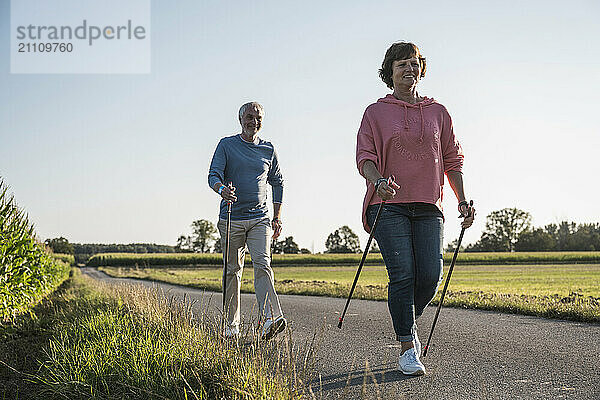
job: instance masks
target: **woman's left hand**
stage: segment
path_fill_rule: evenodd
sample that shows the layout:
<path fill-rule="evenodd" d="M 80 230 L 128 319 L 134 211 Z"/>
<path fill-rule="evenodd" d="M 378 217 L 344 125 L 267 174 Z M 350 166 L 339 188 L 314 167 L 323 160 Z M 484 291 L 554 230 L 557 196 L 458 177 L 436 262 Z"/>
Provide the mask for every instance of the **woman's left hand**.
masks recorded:
<path fill-rule="evenodd" d="M 379 184 L 376 188 L 376 192 L 379 197 L 385 201 L 392 199 L 396 195 L 396 191 L 400 189 L 400 186 L 392 179 L 387 182 L 383 182 Z"/>
<path fill-rule="evenodd" d="M 459 210 L 461 214 L 460 217 L 464 218 L 463 222 L 461 224 L 462 228 L 468 228 L 473 224 L 476 212 L 475 208 L 469 203 L 463 203 L 459 206 Z"/>

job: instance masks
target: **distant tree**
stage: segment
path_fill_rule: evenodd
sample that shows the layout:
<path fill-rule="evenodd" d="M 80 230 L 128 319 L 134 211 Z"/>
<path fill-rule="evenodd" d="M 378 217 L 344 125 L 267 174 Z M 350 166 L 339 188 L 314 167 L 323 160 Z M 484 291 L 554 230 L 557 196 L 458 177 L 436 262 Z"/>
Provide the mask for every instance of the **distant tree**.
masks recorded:
<path fill-rule="evenodd" d="M 288 236 L 283 240 L 283 244 L 282 249 L 284 254 L 296 254 L 300 253 L 300 250 L 298 245 L 294 241 L 292 236 Z"/>
<path fill-rule="evenodd" d="M 217 230 L 212 222 L 202 219 L 200 219 L 195 221 L 191 224 L 192 234 L 188 236 L 182 235 L 179 236 L 176 247 L 179 251 L 191 251 L 201 253 L 206 253 L 210 251 L 212 246 L 217 240 Z"/>
<path fill-rule="evenodd" d="M 374 239 L 371 244 L 370 253 L 381 253 L 381 251 L 379 247 L 378 248 L 378 244 Z"/>
<path fill-rule="evenodd" d="M 556 244 L 554 250 L 561 251 L 596 251 L 600 250 L 600 224 L 596 223 L 589 223 L 577 225 L 573 222 L 563 221 L 558 224 L 552 224 L 546 225 L 544 229 L 547 234 L 553 237 Z"/>
<path fill-rule="evenodd" d="M 449 253 L 453 253 L 456 249 L 456 247 L 458 244 L 458 238 L 448 243 L 446 247 L 445 252 Z M 460 251 L 464 251 L 465 249 L 465 248 L 462 244 L 460 250 Z"/>
<path fill-rule="evenodd" d="M 151 243 L 118 244 L 100 244 L 90 243 L 86 244 L 72 243 L 74 250 L 74 254 L 76 263 L 85 263 L 92 255 L 100 253 L 113 253 L 117 252 L 124 253 L 134 253 L 138 252 L 147 253 L 173 253 L 183 251 L 174 246 L 166 245 L 162 245 Z"/>
<path fill-rule="evenodd" d="M 220 237 L 218 237 L 215 241 L 213 248 L 213 252 L 216 253 L 222 253 L 222 246 Z"/>
<path fill-rule="evenodd" d="M 177 240 L 176 249 L 177 247 L 178 252 L 191 252 L 192 250 L 191 244 L 191 240 L 190 236 L 180 235 L 178 239 Z"/>
<path fill-rule="evenodd" d="M 75 253 L 73 245 L 69 243 L 67 239 L 63 237 L 58 238 L 48 239 L 45 242 L 46 245 L 51 248 L 54 253 L 69 254 L 73 254 Z"/>
<path fill-rule="evenodd" d="M 545 226 L 544 229 L 548 234 L 552 235 L 556 240 L 557 237 L 558 227 L 559 226 L 553 223 Z"/>
<path fill-rule="evenodd" d="M 271 243 L 272 249 L 272 254 L 282 254 L 284 253 L 283 249 L 284 245 L 284 240 L 272 239 L 272 245 Z"/>
<path fill-rule="evenodd" d="M 577 251 L 595 251 L 600 250 L 600 224 L 582 224 L 577 227 L 577 229 L 569 238 L 566 250 Z"/>
<path fill-rule="evenodd" d="M 556 233 L 556 239 L 558 243 L 558 246 L 562 252 L 563 251 L 569 250 L 573 247 L 570 242 L 571 242 L 570 237 L 577 231 L 577 227 L 574 222 L 562 221 L 558 226 Z"/>
<path fill-rule="evenodd" d="M 357 253 L 361 251 L 360 246 L 359 237 L 347 226 L 342 226 L 329 235 L 326 242 L 327 253 Z"/>
<path fill-rule="evenodd" d="M 121 244 L 85 244 L 73 243 L 75 254 L 89 254 L 91 255 L 101 253 L 113 253 L 117 252 L 126 253 L 134 253 L 138 252 L 149 253 L 173 253 L 177 251 L 174 246 L 145 243 Z"/>
<path fill-rule="evenodd" d="M 521 233 L 515 246 L 515 251 L 552 251 L 556 249 L 557 243 L 553 235 L 541 228 L 538 228 Z"/>
<path fill-rule="evenodd" d="M 134 252 L 137 253 L 148 253 L 148 248 L 145 246 L 141 244 L 135 244 L 134 247 Z"/>
<path fill-rule="evenodd" d="M 569 249 L 570 245 L 569 243 L 571 235 L 572 235 L 576 232 L 577 228 L 575 223 L 566 221 L 563 221 L 558 224 L 548 224 L 545 228 L 546 232 L 552 236 L 556 242 L 556 251 L 564 251 Z"/>
<path fill-rule="evenodd" d="M 192 228 L 191 242 L 192 248 L 195 252 L 206 253 L 210 251 L 211 247 L 216 240 L 216 236 L 217 230 L 212 222 L 202 219 L 200 219 L 193 222 L 191 226 Z"/>
<path fill-rule="evenodd" d="M 311 254 L 311 251 L 309 249 L 305 248 L 301 248 L 300 251 L 301 254 Z"/>
<path fill-rule="evenodd" d="M 531 229 L 531 216 L 528 212 L 515 208 L 505 208 L 501 210 L 494 211 L 487 216 L 486 223 L 486 227 L 479 241 L 473 245 L 468 247 L 470 251 L 514 251 L 520 234 Z"/>
<path fill-rule="evenodd" d="M 499 238 L 493 235 L 483 232 L 479 240 L 475 243 L 466 246 L 464 249 L 465 252 L 504 252 L 509 251 L 505 243 L 499 240 Z"/>

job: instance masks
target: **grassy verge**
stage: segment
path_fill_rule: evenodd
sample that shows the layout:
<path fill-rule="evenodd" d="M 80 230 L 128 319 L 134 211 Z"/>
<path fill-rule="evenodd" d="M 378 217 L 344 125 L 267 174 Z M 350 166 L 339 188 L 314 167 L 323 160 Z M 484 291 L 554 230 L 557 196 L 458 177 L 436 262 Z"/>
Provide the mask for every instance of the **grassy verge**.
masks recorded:
<path fill-rule="evenodd" d="M 299 398 L 303 386 L 298 375 L 293 374 L 293 349 L 281 341 L 262 348 L 260 342 L 252 341 L 246 346 L 236 347 L 214 333 L 214 320 L 206 315 L 192 320 L 191 305 L 173 301 L 159 292 L 131 286 L 112 286 L 100 284 L 76 273 L 57 291 L 35 308 L 35 314 L 21 316 L 9 325 L 0 326 L 0 391 L 0 398 L 139 399 L 280 399 Z"/>
<path fill-rule="evenodd" d="M 222 255 L 215 253 L 206 254 L 184 253 L 166 254 L 162 253 L 150 254 L 108 253 L 94 255 L 87 262 L 87 266 L 123 266 L 127 267 L 136 266 L 142 267 L 159 266 L 189 266 L 194 265 L 198 266 L 207 265 L 216 266 L 222 264 Z M 563 263 L 567 264 L 580 263 L 600 263 L 600 251 L 595 252 L 529 252 L 507 253 L 460 253 L 457 259 L 457 264 L 536 264 Z M 272 262 L 272 266 L 282 266 L 286 265 L 297 266 L 320 265 L 356 265 L 360 262 L 361 254 L 274 254 Z M 380 253 L 373 253 L 367 256 L 366 265 L 383 264 Z M 444 255 L 445 262 L 450 262 L 452 255 L 448 253 Z M 247 254 L 246 262 L 250 263 L 250 258 Z"/>
<path fill-rule="evenodd" d="M 450 306 L 490 310 L 590 322 L 600 322 L 600 264 L 585 264 L 561 265 L 464 265 L 455 267 L 445 304 Z M 275 267 L 276 287 L 279 293 L 340 297 L 347 297 L 357 267 L 308 267 Z M 221 290 L 221 268 L 139 268 L 99 267 L 101 271 L 116 277 L 129 277 L 153 280 L 210 290 Z M 354 297 L 362 299 L 387 300 L 387 276 L 384 266 L 368 266 L 363 269 Z M 253 292 L 252 268 L 245 268 L 242 279 L 242 292 Z"/>

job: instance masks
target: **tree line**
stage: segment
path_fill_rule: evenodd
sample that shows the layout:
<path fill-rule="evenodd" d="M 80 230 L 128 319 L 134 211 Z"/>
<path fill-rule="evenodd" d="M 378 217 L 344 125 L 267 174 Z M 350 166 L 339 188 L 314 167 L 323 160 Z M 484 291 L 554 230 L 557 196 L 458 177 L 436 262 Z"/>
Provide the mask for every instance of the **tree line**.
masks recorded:
<path fill-rule="evenodd" d="M 596 223 L 577 224 L 573 222 L 563 221 L 557 224 L 553 223 L 542 227 L 532 227 L 532 215 L 526 211 L 515 208 L 506 208 L 489 213 L 486 219 L 486 224 L 479 241 L 466 246 L 462 250 L 468 252 L 502 252 L 525 251 L 600 251 L 600 224 Z M 179 238 L 177 247 L 183 251 L 206 252 L 212 251 L 221 252 L 221 246 L 220 239 L 217 234 L 217 230 L 212 222 L 205 220 L 200 220 L 192 222 L 192 234 L 188 236 L 183 235 Z M 358 253 L 362 251 L 359 238 L 348 225 L 344 225 L 328 235 L 325 243 L 326 253 Z M 273 254 L 287 254 L 310 253 L 309 250 L 300 248 L 291 236 L 273 242 Z M 457 240 L 448 244 L 446 251 L 454 251 Z M 374 241 L 370 252 L 379 252 L 377 245 Z"/>
<path fill-rule="evenodd" d="M 201 253 L 214 252 L 221 253 L 221 242 L 216 226 L 210 221 L 201 219 L 194 221 L 191 225 L 191 233 L 188 235 L 183 234 L 178 237 L 176 249 L 182 252 L 196 252 Z M 328 237 L 325 244 L 327 253 L 361 253 L 359 237 L 354 233 L 350 227 L 345 225 L 332 232 Z M 281 239 L 273 240 L 272 245 L 272 254 L 309 254 L 312 252 L 305 248 L 300 248 L 291 235 Z M 380 251 L 375 244 L 371 251 Z"/>
<path fill-rule="evenodd" d="M 463 246 L 461 250 L 468 252 L 554 251 L 600 251 L 600 224 L 596 223 L 577 224 L 573 222 L 565 221 L 549 224 L 542 227 L 533 227 L 531 213 L 515 208 L 505 208 L 490 213 L 486 218 L 486 225 L 479 240 L 471 245 Z M 213 252 L 220 253 L 222 249 L 217 229 L 211 221 L 200 219 L 192 222 L 190 233 L 180 235 L 175 246 L 142 243 L 126 244 L 86 244 L 70 243 L 63 237 L 45 240 L 45 244 L 56 253 L 74 254 L 76 262 L 83 262 L 96 253 L 170 253 L 191 252 L 204 253 Z M 344 225 L 328 235 L 325 243 L 326 253 L 358 253 L 362 251 L 359 238 L 348 225 Z M 292 235 L 272 242 L 272 253 L 277 254 L 311 254 L 310 250 L 299 247 Z M 448 243 L 445 251 L 454 251 L 458 240 Z M 372 252 L 378 252 L 377 244 L 373 241 Z"/>
<path fill-rule="evenodd" d="M 529 212 L 515 208 L 504 208 L 504 209 L 491 212 L 486 218 L 486 224 L 481 236 L 478 241 L 463 248 L 467 252 L 502 252 L 525 251 L 600 251 L 600 223 L 591 223 L 577 224 L 573 222 L 563 221 L 557 224 L 553 223 L 540 227 L 532 227 L 532 218 Z M 447 251 L 454 251 L 457 240 L 448 244 Z"/>
<path fill-rule="evenodd" d="M 181 252 L 189 252 L 206 253 L 211 252 L 222 253 L 221 241 L 216 226 L 210 221 L 201 219 L 192 222 L 191 227 L 191 233 L 188 235 L 183 234 L 178 237 L 176 248 Z M 272 241 L 272 253 L 277 254 L 311 254 L 310 250 L 304 248 L 300 248 L 293 238 L 293 236 L 289 236 L 282 239 Z"/>
<path fill-rule="evenodd" d="M 87 244 L 71 243 L 63 237 L 44 240 L 45 245 L 52 249 L 53 253 L 70 254 L 74 255 L 76 263 L 84 262 L 90 257 L 95 254 L 104 253 L 175 253 L 179 251 L 175 246 L 163 245 L 151 243 L 114 244 Z"/>

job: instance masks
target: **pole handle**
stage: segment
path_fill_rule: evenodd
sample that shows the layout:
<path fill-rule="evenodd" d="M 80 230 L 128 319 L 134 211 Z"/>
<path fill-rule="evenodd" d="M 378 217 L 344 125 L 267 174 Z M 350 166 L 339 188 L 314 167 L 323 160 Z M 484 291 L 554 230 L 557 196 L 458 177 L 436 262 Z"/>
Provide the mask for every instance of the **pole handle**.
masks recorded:
<path fill-rule="evenodd" d="M 466 216 L 465 214 L 464 217 L 461 213 L 458 218 L 466 218 L 471 216 L 470 212 L 468 212 Z M 471 199 L 468 204 L 470 208 L 471 207 L 472 207 L 474 203 L 473 199 L 472 201 Z"/>
<path fill-rule="evenodd" d="M 231 206 L 233 202 L 234 201 L 228 200 L 227 199 L 228 207 L 228 212 L 232 211 L 231 210 Z M 227 185 L 227 186 L 230 190 L 233 189 L 233 184 L 231 180 Z"/>
<path fill-rule="evenodd" d="M 395 177 L 394 175 L 390 175 L 388 178 L 387 182 L 388 186 L 392 184 L 393 183 L 395 183 Z"/>

